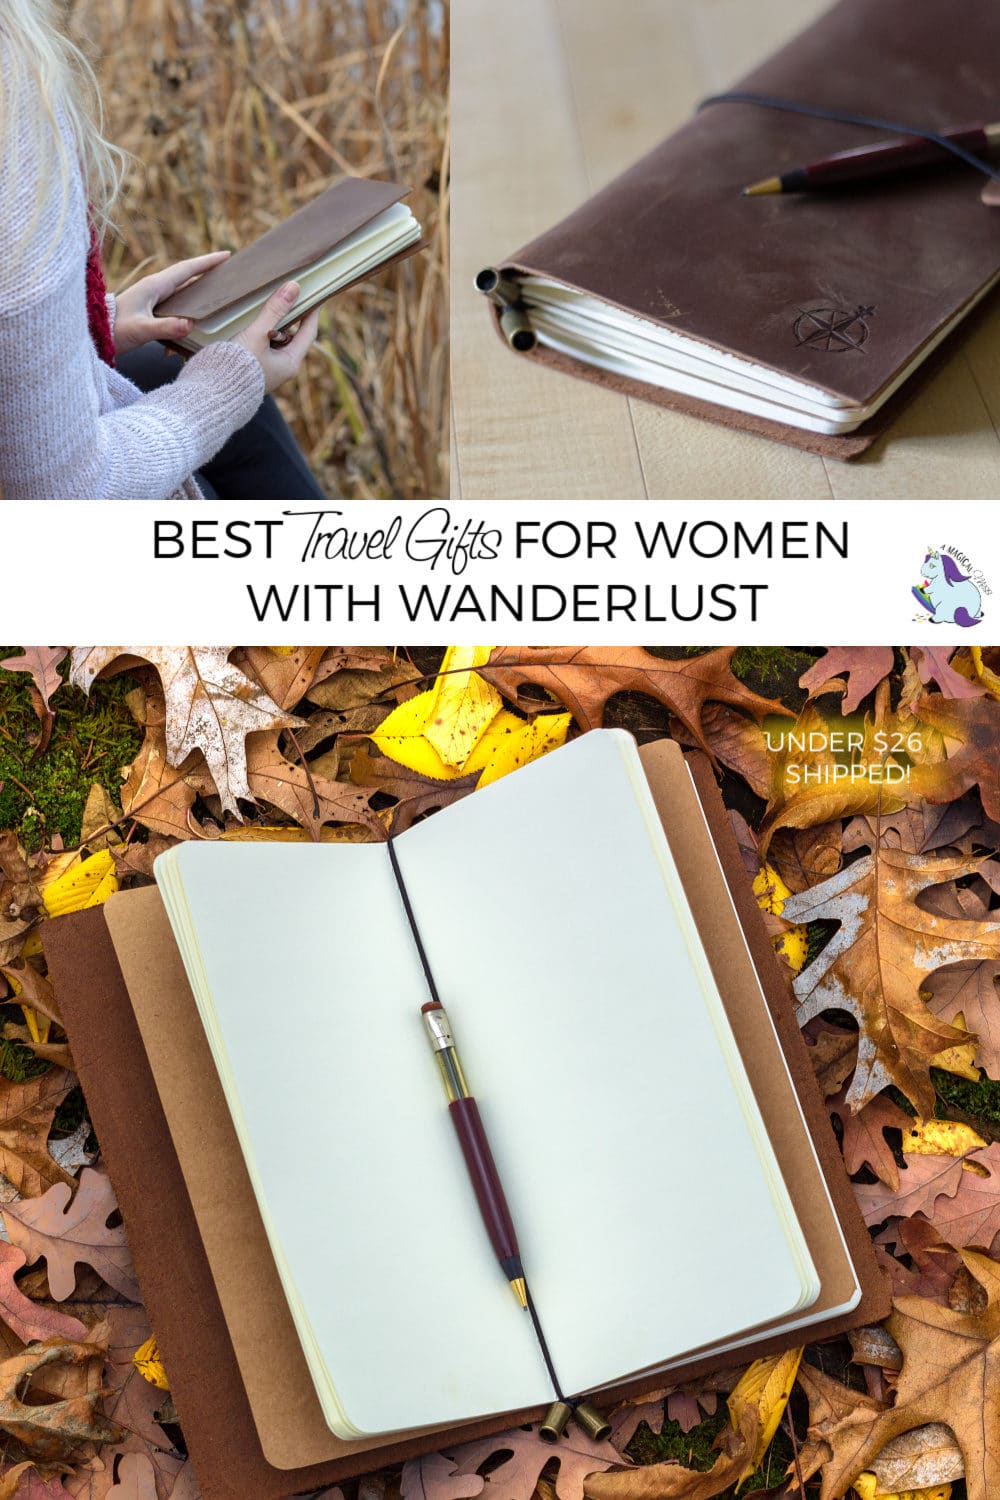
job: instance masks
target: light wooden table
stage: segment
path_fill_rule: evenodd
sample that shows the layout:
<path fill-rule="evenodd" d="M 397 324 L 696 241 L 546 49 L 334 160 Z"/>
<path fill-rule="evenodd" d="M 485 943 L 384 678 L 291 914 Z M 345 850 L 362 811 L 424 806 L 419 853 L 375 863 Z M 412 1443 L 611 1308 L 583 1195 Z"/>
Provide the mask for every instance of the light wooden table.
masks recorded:
<path fill-rule="evenodd" d="M 519 360 L 499 343 L 472 279 L 477 271 L 546 229 L 686 120 L 701 97 L 730 85 L 824 10 L 827 0 L 504 0 L 458 0 L 452 8 L 453 177 L 452 279 L 453 495 L 467 499 L 703 498 L 1000 498 L 1000 309 L 960 342 L 943 370 L 922 390 L 871 455 L 854 465 L 830 461 L 630 399 Z"/>

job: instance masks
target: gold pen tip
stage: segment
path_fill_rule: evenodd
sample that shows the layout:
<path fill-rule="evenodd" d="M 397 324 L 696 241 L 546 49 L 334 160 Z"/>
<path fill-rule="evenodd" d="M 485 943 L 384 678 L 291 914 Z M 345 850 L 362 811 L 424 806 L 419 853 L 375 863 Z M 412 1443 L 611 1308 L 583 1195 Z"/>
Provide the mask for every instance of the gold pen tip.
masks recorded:
<path fill-rule="evenodd" d="M 781 177 L 771 177 L 752 184 L 743 189 L 743 196 L 757 196 L 779 194 L 783 191 Z"/>
<path fill-rule="evenodd" d="M 527 1296 L 526 1281 L 524 1277 L 518 1277 L 510 1280 L 510 1286 L 520 1306 L 523 1310 L 527 1310 L 528 1304 Z"/>

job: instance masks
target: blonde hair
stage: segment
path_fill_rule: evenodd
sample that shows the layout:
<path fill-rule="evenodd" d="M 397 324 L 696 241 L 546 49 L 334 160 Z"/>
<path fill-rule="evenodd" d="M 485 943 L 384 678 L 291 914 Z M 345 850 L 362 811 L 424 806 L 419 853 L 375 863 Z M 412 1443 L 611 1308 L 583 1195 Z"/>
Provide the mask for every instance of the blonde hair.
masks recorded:
<path fill-rule="evenodd" d="M 54 171 L 62 181 L 64 210 L 69 197 L 71 174 L 78 170 L 83 176 L 92 218 L 99 237 L 110 225 L 113 206 L 120 188 L 128 156 L 105 139 L 103 106 L 95 73 L 82 51 L 58 27 L 54 0 L 0 0 L 0 46 L 7 63 L 0 76 L 0 149 L 5 149 L 19 118 L 40 103 L 53 126 L 35 146 L 40 196 L 46 193 Z"/>

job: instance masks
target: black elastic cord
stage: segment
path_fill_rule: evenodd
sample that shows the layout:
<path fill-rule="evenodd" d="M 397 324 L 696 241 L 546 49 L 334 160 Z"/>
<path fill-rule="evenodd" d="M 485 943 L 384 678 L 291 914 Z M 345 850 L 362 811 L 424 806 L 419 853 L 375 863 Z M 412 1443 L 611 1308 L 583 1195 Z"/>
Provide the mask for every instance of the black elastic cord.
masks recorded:
<path fill-rule="evenodd" d="M 393 874 L 419 957 L 431 999 L 438 1004 L 442 1004 L 433 974 L 394 847 L 394 835 L 390 832 L 388 839 L 388 851 Z M 557 1400 L 574 1407 L 574 1402 L 565 1397 L 559 1383 L 549 1349 L 527 1280 L 525 1286 L 529 1313 L 536 1336 Z"/>
<path fill-rule="evenodd" d="M 981 158 L 947 137 L 927 128 L 852 112 L 812 105 L 768 95 L 736 91 L 710 96 L 698 104 L 698 112 L 712 105 L 728 103 L 749 104 L 876 130 L 892 135 L 898 135 L 922 138 L 932 142 L 993 180 L 1000 181 L 1000 172 Z"/>

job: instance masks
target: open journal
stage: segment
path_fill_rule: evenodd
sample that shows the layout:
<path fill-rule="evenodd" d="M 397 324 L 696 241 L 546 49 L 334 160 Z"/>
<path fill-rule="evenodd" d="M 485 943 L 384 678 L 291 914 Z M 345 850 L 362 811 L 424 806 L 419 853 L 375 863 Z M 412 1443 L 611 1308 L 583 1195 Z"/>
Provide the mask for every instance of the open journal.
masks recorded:
<path fill-rule="evenodd" d="M 823 1283 L 797 1196 L 791 1192 L 724 1004 L 635 747 L 624 732 L 596 731 L 409 829 L 395 848 L 511 1206 L 527 1274 L 565 1390 L 588 1391 L 830 1317 L 854 1307 L 861 1292 L 800 1112 L 784 1119 L 782 1148 L 807 1161 L 834 1254 Z M 384 845 L 181 844 L 159 857 L 155 870 L 324 1418 L 345 1440 L 543 1405 L 552 1395 L 527 1315 L 519 1310 L 489 1248 L 450 1122 L 419 1012 L 428 995 Z M 758 981 L 742 998 L 770 1026 Z M 730 906 L 712 920 L 731 937 L 736 918 Z"/>
<path fill-rule="evenodd" d="M 296 322 L 313 307 L 420 247 L 422 228 L 410 209 L 400 201 L 409 190 L 391 183 L 346 177 L 250 245 L 158 305 L 156 314 L 194 318 L 196 325 L 181 347 L 191 351 L 231 338 L 251 323 L 269 296 L 284 282 L 295 278 L 300 284 L 300 298 L 276 331 Z"/>
<path fill-rule="evenodd" d="M 995 219 L 981 201 L 982 175 L 960 162 L 873 181 L 790 195 L 743 196 L 746 184 L 896 134 L 726 98 L 708 103 L 682 127 L 563 220 L 476 278 L 510 347 L 529 357 L 633 395 L 837 457 L 851 458 L 866 450 L 892 415 L 889 404 L 944 341 L 1000 283 L 1000 248 Z M 996 119 L 999 98 L 994 70 L 985 62 L 1000 51 L 1000 7 L 966 7 L 961 26 L 950 25 L 940 0 L 844 0 L 734 87 L 736 92 L 941 131 L 963 121 Z"/>

